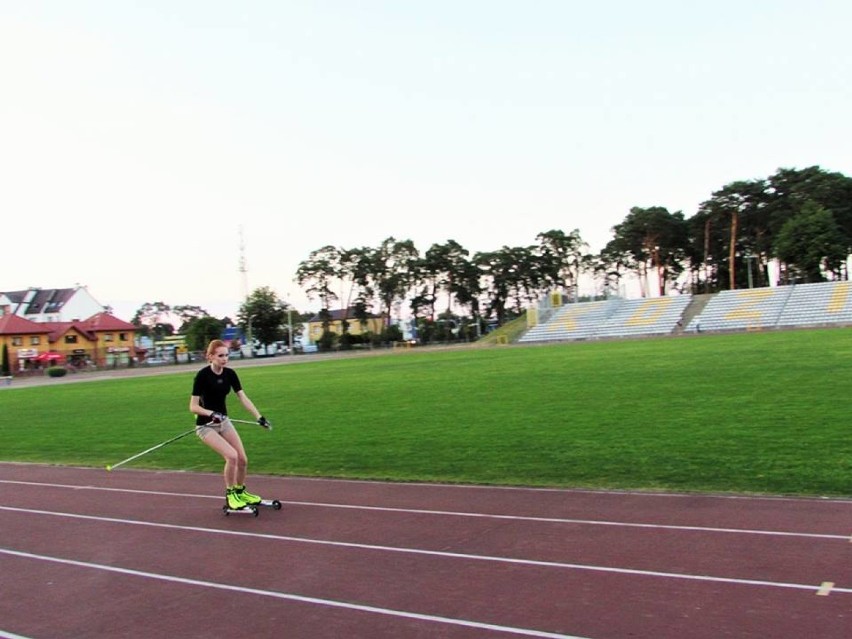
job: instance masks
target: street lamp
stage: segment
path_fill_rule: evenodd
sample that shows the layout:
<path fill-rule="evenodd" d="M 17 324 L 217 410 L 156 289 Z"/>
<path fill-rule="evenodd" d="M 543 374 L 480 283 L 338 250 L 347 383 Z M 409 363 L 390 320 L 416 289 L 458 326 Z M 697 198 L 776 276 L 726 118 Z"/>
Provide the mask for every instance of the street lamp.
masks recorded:
<path fill-rule="evenodd" d="M 289 292 L 287 296 L 288 300 L 288 344 L 289 354 L 293 355 L 293 335 L 292 312 L 292 306 L 290 302 L 290 297 Z"/>
<path fill-rule="evenodd" d="M 746 260 L 747 264 L 748 285 L 749 289 L 753 288 L 752 264 L 752 260 L 758 256 L 749 253 L 744 256 Z"/>

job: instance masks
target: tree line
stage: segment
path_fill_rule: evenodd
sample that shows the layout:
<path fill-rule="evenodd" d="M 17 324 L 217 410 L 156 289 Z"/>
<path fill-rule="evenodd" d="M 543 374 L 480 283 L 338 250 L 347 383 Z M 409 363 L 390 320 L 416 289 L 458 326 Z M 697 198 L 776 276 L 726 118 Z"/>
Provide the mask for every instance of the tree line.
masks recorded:
<path fill-rule="evenodd" d="M 139 333 L 156 341 L 175 334 L 183 335 L 187 348 L 192 351 L 203 351 L 211 340 L 220 339 L 228 328 L 239 327 L 245 337 L 260 348 L 266 350 L 268 346 L 280 342 L 289 343 L 301 333 L 301 322 L 306 321 L 312 314 L 301 314 L 279 298 L 270 287 L 260 287 L 252 292 L 239 308 L 236 318 L 224 317 L 220 319 L 212 316 L 202 307 L 190 305 L 171 306 L 163 302 L 144 303 L 136 312 L 131 321 L 137 328 Z M 236 351 L 240 345 L 236 342 L 232 346 Z"/>
<path fill-rule="evenodd" d="M 576 301 L 581 277 L 594 283 L 593 299 L 615 295 L 624 279 L 632 276 L 640 282 L 642 294 L 709 293 L 727 289 L 770 285 L 769 264 L 778 264 L 779 284 L 847 278 L 846 259 L 852 250 L 852 178 L 814 166 L 804 169 L 781 169 L 765 179 L 735 181 L 712 193 L 690 218 L 661 206 L 632 208 L 623 221 L 612 228 L 613 237 L 598 254 L 591 253 L 579 230 L 539 232 L 535 244 L 472 253 L 453 240 L 434 244 L 421 254 L 412 241 L 388 237 L 377 247 L 344 248 L 327 245 L 312 252 L 297 268 L 296 281 L 312 299 L 318 299 L 325 314 L 333 307 L 353 310 L 353 321 L 362 321 L 373 308 L 389 318 L 407 302 L 411 315 L 430 323 L 459 311 L 478 321 L 488 317 L 500 325 L 551 291 L 561 291 Z"/>
<path fill-rule="evenodd" d="M 755 286 L 848 279 L 847 258 L 852 252 L 852 178 L 814 166 L 803 169 L 782 168 L 766 178 L 734 181 L 713 192 L 690 218 L 661 206 L 631 208 L 623 221 L 612 228 L 612 238 L 599 253 L 593 253 L 577 228 L 570 232 L 554 229 L 539 233 L 532 244 L 472 253 L 452 238 L 421 253 L 412 241 L 388 237 L 377 247 L 346 248 L 328 245 L 315 250 L 299 264 L 294 279 L 311 300 L 318 300 L 325 333 L 320 347 L 350 347 L 355 339 L 348 331 L 354 321 L 365 325 L 370 314 L 380 314 L 388 321 L 385 335 L 366 337 L 380 342 L 402 339 L 398 328 L 391 325 L 390 318 L 404 313 L 415 318 L 420 341 L 467 339 L 480 334 L 488 324 L 500 325 L 520 315 L 550 291 L 559 291 L 573 301 L 606 298 L 618 294 L 626 278 L 638 280 L 643 295 L 677 292 L 695 294 Z M 298 314 L 268 286 L 255 290 L 241 306 L 236 324 L 265 344 L 289 338 L 289 323 L 305 321 L 311 314 Z M 232 322 L 228 318 L 212 323 L 202 308 L 183 306 L 169 309 L 184 319 L 180 332 L 199 333 L 198 342 Z M 165 305 L 159 303 L 143 305 L 132 323 L 155 330 Z M 343 336 L 330 333 L 332 308 L 343 311 Z M 592 294 L 579 298 L 580 280 L 591 283 Z M 770 264 L 777 264 L 777 281 L 770 283 Z"/>

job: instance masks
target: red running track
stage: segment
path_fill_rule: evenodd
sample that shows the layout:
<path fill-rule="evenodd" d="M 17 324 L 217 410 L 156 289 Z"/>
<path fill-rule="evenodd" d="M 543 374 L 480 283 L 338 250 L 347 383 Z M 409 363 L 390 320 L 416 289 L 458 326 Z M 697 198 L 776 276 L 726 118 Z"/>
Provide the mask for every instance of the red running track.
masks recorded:
<path fill-rule="evenodd" d="M 208 474 L 104 470 L 0 463 L 0 637 L 189 637 L 242 636 L 324 639 L 556 637 L 619 638 L 817 637 L 827 639 L 852 637 L 852 500 L 791 499 L 402 484 L 267 477 L 252 477 L 251 490 L 283 502 L 282 511 L 263 509 L 258 517 L 222 515 L 219 476 Z"/>

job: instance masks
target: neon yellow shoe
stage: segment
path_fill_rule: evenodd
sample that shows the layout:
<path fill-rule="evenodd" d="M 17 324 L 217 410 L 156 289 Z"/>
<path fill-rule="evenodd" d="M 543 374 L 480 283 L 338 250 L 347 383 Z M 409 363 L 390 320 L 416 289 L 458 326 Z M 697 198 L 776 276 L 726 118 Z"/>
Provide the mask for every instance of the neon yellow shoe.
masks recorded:
<path fill-rule="evenodd" d="M 235 485 L 235 491 L 237 495 L 245 504 L 250 505 L 254 505 L 259 504 L 262 500 L 262 498 L 247 491 L 244 485 Z"/>
<path fill-rule="evenodd" d="M 247 504 L 240 496 L 237 492 L 235 488 L 229 488 L 226 492 L 226 504 L 229 509 L 234 510 L 239 510 L 246 508 Z"/>

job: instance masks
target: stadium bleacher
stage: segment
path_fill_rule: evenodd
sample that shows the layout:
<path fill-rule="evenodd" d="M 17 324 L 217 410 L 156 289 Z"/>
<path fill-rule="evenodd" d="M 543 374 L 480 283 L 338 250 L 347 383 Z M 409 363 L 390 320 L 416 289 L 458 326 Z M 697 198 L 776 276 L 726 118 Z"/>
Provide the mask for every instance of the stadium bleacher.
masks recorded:
<path fill-rule="evenodd" d="M 669 334 L 675 329 L 691 299 L 691 295 L 678 295 L 665 297 L 624 300 L 615 311 L 596 331 L 595 337 L 628 337 L 642 335 L 650 335 Z"/>
<path fill-rule="evenodd" d="M 775 327 L 793 287 L 768 288 L 729 290 L 720 292 L 709 301 L 700 315 L 696 316 L 687 327 L 687 331 L 755 330 Z"/>
<path fill-rule="evenodd" d="M 719 331 L 752 330 L 828 325 L 852 324 L 852 283 L 845 281 L 800 284 L 772 288 L 746 289 L 721 292 L 713 297 L 702 312 L 690 322 L 686 330 Z"/>
<path fill-rule="evenodd" d="M 778 327 L 841 324 L 852 324 L 852 283 L 845 281 L 797 285 L 793 286 L 789 299 L 780 316 L 777 323 Z"/>
<path fill-rule="evenodd" d="M 613 300 L 568 304 L 557 309 L 552 315 L 548 321 L 537 325 L 526 331 L 518 342 L 526 342 L 572 340 L 587 339 L 593 337 L 596 329 L 602 323 L 613 313 L 622 300 Z"/>
<path fill-rule="evenodd" d="M 832 325 L 852 325 L 852 282 L 840 281 L 764 288 L 724 291 L 712 296 L 685 328 L 686 332 L 759 330 L 781 328 Z M 684 313 L 694 297 L 690 294 L 666 297 L 629 300 L 615 299 L 604 301 L 567 304 L 548 312 L 549 319 L 528 329 L 518 341 L 522 343 L 661 335 L 678 332 L 684 321 Z"/>

